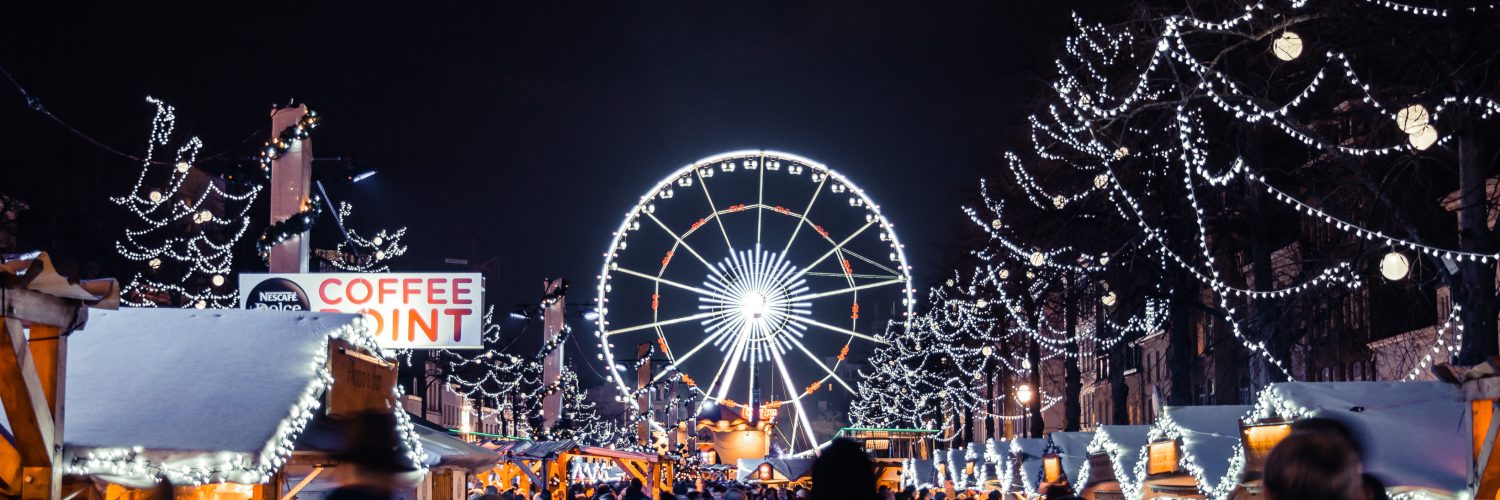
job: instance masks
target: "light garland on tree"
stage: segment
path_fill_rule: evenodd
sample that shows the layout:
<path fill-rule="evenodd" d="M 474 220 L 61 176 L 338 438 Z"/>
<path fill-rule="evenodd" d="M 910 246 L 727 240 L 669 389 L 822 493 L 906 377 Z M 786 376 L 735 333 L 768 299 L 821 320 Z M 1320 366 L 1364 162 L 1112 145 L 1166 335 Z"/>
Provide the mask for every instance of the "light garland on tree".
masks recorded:
<path fill-rule="evenodd" d="M 114 243 L 121 256 L 144 265 L 148 269 L 136 273 L 122 290 L 121 301 L 129 306 L 146 307 L 176 303 L 182 307 L 213 308 L 237 307 L 238 295 L 229 281 L 234 270 L 234 248 L 243 236 L 249 223 L 248 212 L 262 188 L 255 185 L 240 193 L 227 192 L 216 180 L 194 170 L 193 164 L 203 144 L 197 137 L 188 138 L 176 151 L 171 163 L 157 161 L 159 150 L 173 140 L 176 122 L 175 108 L 149 96 L 146 101 L 156 107 L 142 167 L 128 195 L 110 198 L 130 213 L 132 222 L 141 227 L 125 229 L 123 238 Z M 203 186 L 190 194 L 189 177 L 204 176 Z M 154 300 L 154 294 L 167 294 L 174 297 Z M 215 214 L 216 208 L 228 215 Z"/>

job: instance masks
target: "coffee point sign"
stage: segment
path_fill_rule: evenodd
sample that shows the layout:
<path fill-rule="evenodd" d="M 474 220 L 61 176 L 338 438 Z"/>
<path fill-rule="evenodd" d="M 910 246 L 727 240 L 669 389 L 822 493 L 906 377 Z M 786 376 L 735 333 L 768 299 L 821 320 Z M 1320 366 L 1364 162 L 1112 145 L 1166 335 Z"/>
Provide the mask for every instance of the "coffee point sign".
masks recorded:
<path fill-rule="evenodd" d="M 479 273 L 286 273 L 282 274 L 240 274 L 241 306 L 248 309 L 360 313 L 370 319 L 374 335 L 384 347 L 408 349 L 449 349 L 482 347 L 482 325 L 483 283 Z"/>

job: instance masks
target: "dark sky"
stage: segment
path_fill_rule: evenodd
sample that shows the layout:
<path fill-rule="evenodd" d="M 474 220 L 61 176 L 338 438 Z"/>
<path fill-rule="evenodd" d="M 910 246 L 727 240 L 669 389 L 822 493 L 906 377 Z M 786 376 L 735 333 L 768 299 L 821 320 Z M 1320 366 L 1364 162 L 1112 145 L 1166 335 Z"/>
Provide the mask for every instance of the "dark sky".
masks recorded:
<path fill-rule="evenodd" d="M 498 275 L 486 292 L 493 303 L 535 302 L 544 276 L 563 276 L 588 291 L 618 219 L 652 183 L 676 167 L 721 151 L 764 148 L 797 153 L 828 164 L 864 187 L 897 225 L 920 281 L 934 278 L 960 219 L 959 203 L 1000 152 L 1044 89 L 1041 79 L 1068 31 L 1070 2 L 562 2 L 491 3 L 480 10 L 355 2 L 259 2 L 232 10 L 207 2 L 183 6 L 9 6 L 0 38 L 0 62 L 53 112 L 83 131 L 135 155 L 142 150 L 151 112 L 143 97 L 153 94 L 177 106 L 183 128 L 207 141 L 206 151 L 249 156 L 267 131 L 269 106 L 295 96 L 314 106 L 326 120 L 313 136 L 316 156 L 355 155 L 381 174 L 335 196 L 356 204 L 356 226 L 408 226 L 411 253 L 397 269 L 423 270 L 444 257 L 498 258 Z M 90 146 L 27 108 L 14 89 L 0 87 L 0 168 L 82 201 L 48 202 L 33 194 L 34 216 L 56 233 L 32 242 L 68 254 L 110 253 L 118 229 L 86 215 L 113 207 L 98 200 L 127 190 L 135 165 Z"/>

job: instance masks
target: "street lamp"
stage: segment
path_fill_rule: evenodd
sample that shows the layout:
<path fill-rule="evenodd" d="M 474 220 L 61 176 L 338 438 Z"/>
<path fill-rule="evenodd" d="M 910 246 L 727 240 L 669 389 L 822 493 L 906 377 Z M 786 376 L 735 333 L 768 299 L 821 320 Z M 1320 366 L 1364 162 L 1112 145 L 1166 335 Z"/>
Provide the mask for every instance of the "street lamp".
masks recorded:
<path fill-rule="evenodd" d="M 1016 388 L 1016 394 L 1017 400 L 1021 403 L 1023 415 L 1022 425 L 1024 434 L 1030 437 L 1030 409 L 1026 406 L 1031 400 L 1033 396 L 1032 388 L 1027 384 L 1023 384 Z"/>
<path fill-rule="evenodd" d="M 1017 388 L 1017 397 L 1018 401 L 1024 404 L 1029 403 L 1033 395 L 1031 387 L 1027 384 L 1023 384 Z"/>

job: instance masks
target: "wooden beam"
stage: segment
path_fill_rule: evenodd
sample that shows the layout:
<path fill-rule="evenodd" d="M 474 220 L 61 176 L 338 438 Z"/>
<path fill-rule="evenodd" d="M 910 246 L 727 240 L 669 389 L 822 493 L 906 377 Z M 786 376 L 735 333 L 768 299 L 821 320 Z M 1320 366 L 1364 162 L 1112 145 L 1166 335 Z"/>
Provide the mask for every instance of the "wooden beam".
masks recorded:
<path fill-rule="evenodd" d="M 86 320 L 87 309 L 80 301 L 61 298 L 25 289 L 5 288 L 0 295 L 0 316 L 36 323 L 55 325 L 70 330 Z"/>
<path fill-rule="evenodd" d="M 39 376 L 28 346 L 27 338 L 19 320 L 7 317 L 0 324 L 0 400 L 5 410 L 16 445 L 24 467 L 48 467 L 52 466 L 55 437 L 53 420 Z"/>
<path fill-rule="evenodd" d="M 321 467 L 314 467 L 311 472 L 300 481 L 290 490 L 281 496 L 279 500 L 290 500 L 293 498 L 299 493 L 325 469 Z"/>

